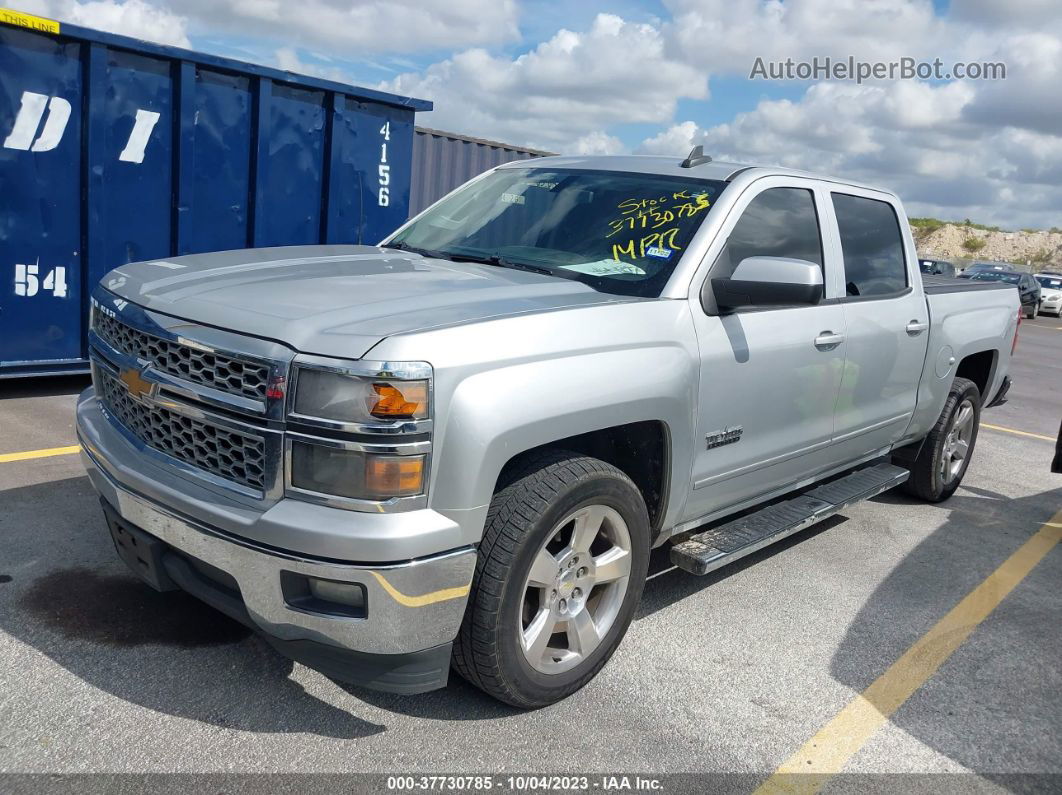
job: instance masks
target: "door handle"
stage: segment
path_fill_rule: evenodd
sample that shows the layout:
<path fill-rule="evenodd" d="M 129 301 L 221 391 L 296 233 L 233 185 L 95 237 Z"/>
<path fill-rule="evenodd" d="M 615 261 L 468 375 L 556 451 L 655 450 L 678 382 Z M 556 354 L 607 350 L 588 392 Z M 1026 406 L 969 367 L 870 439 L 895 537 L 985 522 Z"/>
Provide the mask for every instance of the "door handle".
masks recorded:
<path fill-rule="evenodd" d="M 916 319 L 909 322 L 906 327 L 906 332 L 911 336 L 916 336 L 929 328 L 929 324 L 926 322 L 921 322 Z"/>
<path fill-rule="evenodd" d="M 822 332 L 815 338 L 814 343 L 815 347 L 824 351 L 829 351 L 834 349 L 845 339 L 844 335 L 827 330 Z"/>

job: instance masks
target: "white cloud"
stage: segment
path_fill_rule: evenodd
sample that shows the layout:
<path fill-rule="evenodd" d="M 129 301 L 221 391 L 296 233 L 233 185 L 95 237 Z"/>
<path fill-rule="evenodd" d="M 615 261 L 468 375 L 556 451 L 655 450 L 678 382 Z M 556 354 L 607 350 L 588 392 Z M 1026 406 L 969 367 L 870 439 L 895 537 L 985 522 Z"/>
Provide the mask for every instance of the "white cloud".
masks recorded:
<path fill-rule="evenodd" d="M 1012 226 L 1058 226 L 1062 205 L 1062 104 L 1055 99 L 1062 80 L 1062 15 L 1057 14 L 1057 0 L 1016 0 L 1006 4 L 984 0 L 953 0 L 948 17 L 936 17 L 928 0 L 865 2 L 824 0 L 671 0 L 674 21 L 665 25 L 665 33 L 688 62 L 701 64 L 713 74 L 747 75 L 756 55 L 768 60 L 804 60 L 819 56 L 893 60 L 905 56 L 929 60 L 938 57 L 949 67 L 952 61 L 1004 61 L 1008 79 L 931 84 L 906 80 L 859 85 L 842 82 L 811 83 L 801 99 L 762 101 L 753 110 L 706 129 L 691 121 L 674 124 L 641 142 L 639 152 L 681 154 L 701 143 L 710 154 L 746 162 L 775 164 L 841 175 L 895 189 L 916 214 L 975 219 Z"/>
<path fill-rule="evenodd" d="M 83 26 L 160 43 L 189 48 L 188 22 L 185 17 L 167 9 L 141 0 L 89 0 L 85 3 L 78 0 L 23 0 L 19 5 L 21 10 Z"/>
<path fill-rule="evenodd" d="M 681 154 L 697 143 L 716 158 L 752 163 L 782 165 L 882 185 L 898 192 L 912 214 L 952 218 L 969 217 L 1014 228 L 1025 226 L 1057 226 L 1062 205 L 1062 137 L 1001 125 L 989 130 L 966 118 L 965 112 L 978 96 L 968 83 L 934 86 L 912 83 L 865 86 L 823 82 L 809 88 L 800 101 L 763 101 L 752 111 L 738 115 L 731 122 L 704 129 L 687 120 L 643 141 L 638 151 L 651 154 Z"/>
<path fill-rule="evenodd" d="M 1004 2 L 997 0 L 951 0 L 948 14 L 956 20 L 990 26 L 993 30 L 1002 27 L 1012 27 L 1041 28 L 1046 21 L 1058 15 L 1058 0 L 1008 0 Z"/>
<path fill-rule="evenodd" d="M 942 42 L 937 32 L 941 25 L 929 0 L 788 0 L 670 0 L 667 4 L 674 18 L 666 27 L 672 45 L 688 62 L 700 65 L 716 74 L 729 73 L 748 75 L 757 56 L 769 60 L 809 60 L 815 56 L 846 57 L 850 55 L 865 60 L 891 59 L 902 55 L 918 57 L 931 52 L 938 55 Z"/>
<path fill-rule="evenodd" d="M 277 68 L 298 74 L 314 76 L 339 82 L 351 83 L 351 75 L 340 67 L 327 65 L 329 59 L 316 55 L 316 61 L 325 61 L 323 63 L 304 62 L 298 51 L 290 47 L 283 47 L 276 50 L 274 55 Z"/>
<path fill-rule="evenodd" d="M 583 155 L 608 155 L 621 153 L 625 147 L 621 140 L 602 131 L 594 131 L 583 136 L 576 140 L 570 150 L 572 154 Z"/>
<path fill-rule="evenodd" d="M 703 132 L 694 121 L 685 121 L 671 126 L 643 142 L 638 151 L 642 154 L 663 155 L 686 155 L 698 143 L 703 144 Z"/>
<path fill-rule="evenodd" d="M 286 47 L 332 47 L 337 54 L 428 51 L 484 44 L 498 44 L 519 38 L 516 0 L 449 0 L 429 3 L 422 0 L 302 0 L 294 3 L 277 0 L 111 0 L 22 0 L 18 5 L 23 10 L 85 26 L 170 44 L 188 45 L 188 33 L 214 36 L 224 32 L 247 36 L 259 36 Z"/>
<path fill-rule="evenodd" d="M 976 83 L 977 94 L 966 110 L 966 117 L 988 127 L 994 127 L 1004 124 L 1062 136 L 1062 103 L 1059 99 L 1059 87 L 1062 83 L 1062 34 L 1056 35 L 1045 32 L 1019 32 L 1000 40 L 990 56 L 1007 64 L 1008 72 L 1006 80 Z"/>
<path fill-rule="evenodd" d="M 519 38 L 516 0 L 446 0 L 442 2 L 425 2 L 421 0 L 302 0 L 294 3 L 277 0 L 182 0 L 178 6 L 192 21 L 194 30 L 214 34 L 223 31 L 267 37 L 288 46 L 333 48 L 336 54 L 358 55 L 374 52 L 410 52 L 501 43 Z"/>
<path fill-rule="evenodd" d="M 678 99 L 707 97 L 707 77 L 701 70 L 669 58 L 660 29 L 647 24 L 633 24 L 613 15 L 600 14 L 586 32 L 579 33 L 563 29 L 531 51 L 516 58 L 495 56 L 482 49 L 467 50 L 418 72 L 404 74 L 382 85 L 385 90 L 435 100 L 437 110 L 424 119 L 430 125 L 543 148 L 570 149 L 580 137 L 610 124 L 629 122 L 665 122 L 672 118 Z"/>

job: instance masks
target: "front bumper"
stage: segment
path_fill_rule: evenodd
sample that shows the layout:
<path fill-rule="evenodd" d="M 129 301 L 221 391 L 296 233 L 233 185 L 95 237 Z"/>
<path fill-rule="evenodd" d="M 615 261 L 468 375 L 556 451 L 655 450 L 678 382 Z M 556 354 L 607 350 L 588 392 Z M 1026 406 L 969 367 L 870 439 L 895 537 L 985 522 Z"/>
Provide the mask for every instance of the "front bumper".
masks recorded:
<path fill-rule="evenodd" d="M 408 535 L 395 538 L 393 563 L 354 562 L 292 550 L 295 544 L 266 544 L 225 528 L 229 514 L 203 501 L 197 501 L 195 517 L 148 494 L 187 492 L 182 480 L 172 475 L 168 478 L 140 458 L 121 434 L 107 432 L 110 426 L 88 390 L 78 406 L 78 433 L 85 467 L 93 484 L 113 513 L 112 519 L 147 535 L 146 542 L 164 544 L 160 556 L 172 551 L 188 565 L 221 572 L 233 585 L 235 617 L 248 622 L 283 651 L 340 679 L 393 690 L 376 675 L 367 680 L 355 670 L 342 676 L 342 664 L 327 665 L 298 656 L 293 650 L 313 648 L 330 659 L 352 654 L 388 656 L 418 655 L 437 649 L 432 660 L 445 655 L 461 624 L 476 559 L 475 550 L 468 546 L 411 559 L 401 553 L 410 547 Z M 357 585 L 364 589 L 364 616 L 353 617 L 310 606 L 293 591 L 292 583 L 303 584 L 306 578 Z M 389 517 L 306 505 L 305 523 L 312 524 L 322 510 L 339 512 L 348 525 L 364 525 L 362 532 L 371 533 L 374 522 L 385 525 Z M 233 611 L 206 592 L 195 593 L 196 577 L 184 583 L 172 576 L 177 585 L 232 615 Z M 203 512 L 216 509 L 218 521 L 204 521 Z M 445 685 L 446 669 L 443 665 L 440 681 L 433 686 Z M 404 513 L 405 520 L 430 510 Z M 213 594 L 225 596 L 224 586 Z M 402 666 L 401 659 L 386 661 Z M 303 537 L 293 532 L 293 542 Z"/>
<path fill-rule="evenodd" d="M 1045 298 L 1040 302 L 1039 310 L 1041 313 L 1062 314 L 1062 297 Z"/>

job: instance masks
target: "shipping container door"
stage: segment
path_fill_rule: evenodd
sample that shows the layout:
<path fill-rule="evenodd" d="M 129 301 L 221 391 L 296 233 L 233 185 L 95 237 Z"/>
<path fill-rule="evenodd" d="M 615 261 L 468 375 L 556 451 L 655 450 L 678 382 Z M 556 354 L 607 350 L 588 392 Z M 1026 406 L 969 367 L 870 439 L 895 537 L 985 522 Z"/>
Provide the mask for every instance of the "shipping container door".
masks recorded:
<path fill-rule="evenodd" d="M 360 187 L 364 212 L 359 241 L 373 246 L 401 225 L 408 217 L 414 123 L 414 114 L 410 111 L 386 105 L 348 100 L 348 106 L 355 105 L 359 122 L 353 148 L 356 167 L 356 181 Z"/>
<path fill-rule="evenodd" d="M 261 90 L 259 124 L 269 126 L 259 131 L 259 140 L 264 140 L 258 152 L 256 207 L 254 245 L 259 246 L 314 244 L 320 242 L 326 110 L 324 106 L 325 92 L 265 82 Z"/>
<path fill-rule="evenodd" d="M 87 209 L 90 215 L 88 247 L 90 283 L 95 284 L 106 272 L 123 264 L 168 256 L 171 252 L 173 148 L 173 83 L 171 62 L 121 50 L 107 50 L 105 54 L 96 49 L 96 58 L 105 58 L 105 68 L 90 67 L 90 145 L 86 155 L 89 161 L 89 191 Z"/>
<path fill-rule="evenodd" d="M 189 216 L 183 227 L 187 231 L 180 243 L 179 254 L 244 248 L 248 245 L 252 106 L 251 78 L 203 69 L 197 69 L 193 108 L 185 111 L 192 116 L 184 121 L 192 130 L 192 194 L 179 211 Z"/>
<path fill-rule="evenodd" d="M 81 357 L 82 320 L 81 169 L 80 162 L 82 117 L 81 45 L 12 28 L 0 28 L 0 280 L 0 370 L 16 362 L 59 362 Z"/>

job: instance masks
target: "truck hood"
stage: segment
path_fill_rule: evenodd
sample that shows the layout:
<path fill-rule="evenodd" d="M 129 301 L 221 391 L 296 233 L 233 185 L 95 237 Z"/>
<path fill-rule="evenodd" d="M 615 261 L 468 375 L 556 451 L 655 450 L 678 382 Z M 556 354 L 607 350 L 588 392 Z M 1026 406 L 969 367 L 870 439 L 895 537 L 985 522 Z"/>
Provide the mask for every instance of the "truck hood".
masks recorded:
<path fill-rule="evenodd" d="M 186 320 L 282 342 L 303 353 L 359 359 L 386 336 L 525 313 L 637 299 L 601 293 L 580 282 L 500 267 L 427 258 L 413 253 L 366 246 L 305 246 L 209 253 L 127 264 L 106 275 L 100 284 L 121 297 L 146 308 Z"/>

